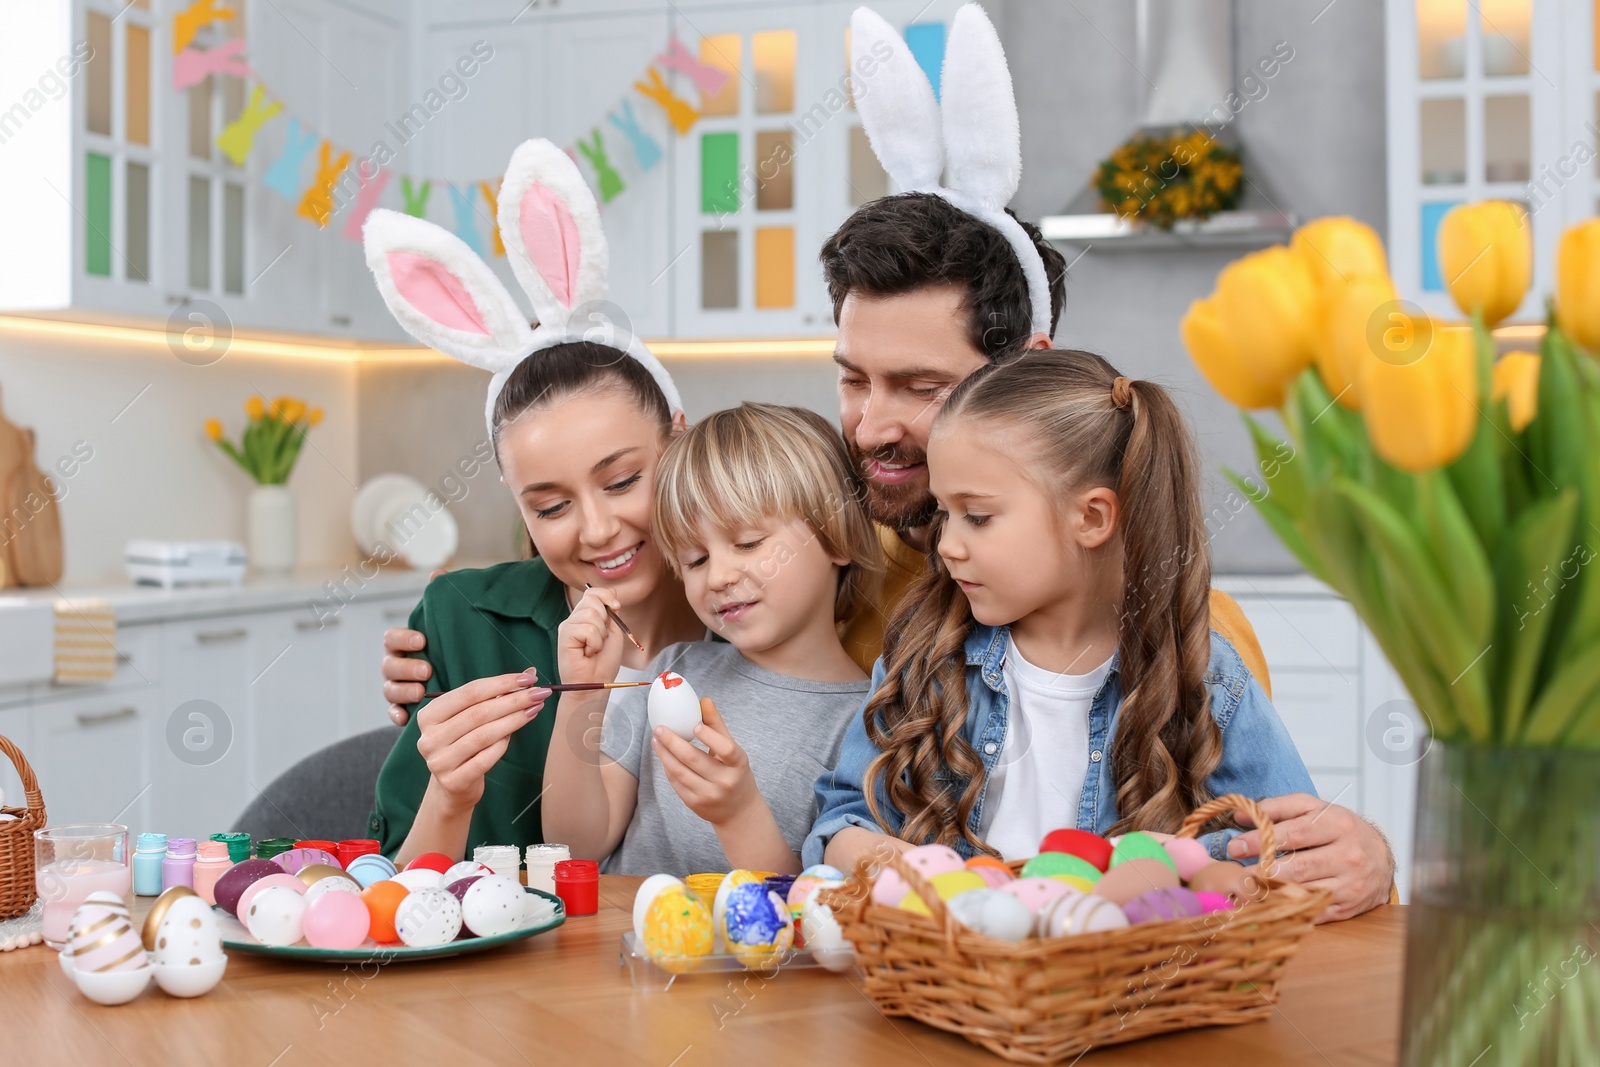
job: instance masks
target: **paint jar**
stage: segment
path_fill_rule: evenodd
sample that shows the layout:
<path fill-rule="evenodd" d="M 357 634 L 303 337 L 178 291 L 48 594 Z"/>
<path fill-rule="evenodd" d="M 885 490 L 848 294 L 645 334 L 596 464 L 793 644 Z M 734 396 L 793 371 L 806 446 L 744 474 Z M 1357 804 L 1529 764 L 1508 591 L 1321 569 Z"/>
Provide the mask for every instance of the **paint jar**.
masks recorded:
<path fill-rule="evenodd" d="M 236 864 L 250 858 L 252 843 L 251 837 L 248 833 L 238 832 L 221 832 L 210 834 L 210 840 L 224 843 L 227 847 L 229 858 L 232 863 Z"/>
<path fill-rule="evenodd" d="M 565 844 L 531 844 L 526 851 L 526 868 L 527 874 L 526 885 L 531 888 L 555 894 L 554 872 L 556 863 L 570 859 L 570 850 Z"/>
<path fill-rule="evenodd" d="M 178 884 L 193 889 L 196 855 L 196 840 L 189 838 L 173 838 L 168 841 L 167 851 L 162 861 L 162 888 L 163 892 Z"/>
<path fill-rule="evenodd" d="M 167 848 L 167 834 L 146 832 L 138 834 L 132 864 L 134 894 L 141 896 L 158 896 L 162 891 L 162 864 Z"/>
<path fill-rule="evenodd" d="M 339 841 L 334 852 L 341 868 L 347 870 L 356 857 L 367 854 L 377 854 L 380 850 L 380 842 L 375 839 L 348 839 Z"/>
<path fill-rule="evenodd" d="M 599 866 L 597 860 L 569 860 L 556 862 L 554 873 L 555 893 L 562 900 L 568 917 L 592 915 L 598 911 Z"/>
<path fill-rule="evenodd" d="M 519 881 L 520 863 L 520 852 L 516 845 L 482 845 L 474 849 L 473 860 L 490 868 L 495 873 Z"/>
<path fill-rule="evenodd" d="M 193 888 L 198 896 L 209 905 L 215 905 L 215 886 L 219 877 L 233 865 L 227 843 L 209 840 L 198 844 L 197 858 L 193 866 Z"/>

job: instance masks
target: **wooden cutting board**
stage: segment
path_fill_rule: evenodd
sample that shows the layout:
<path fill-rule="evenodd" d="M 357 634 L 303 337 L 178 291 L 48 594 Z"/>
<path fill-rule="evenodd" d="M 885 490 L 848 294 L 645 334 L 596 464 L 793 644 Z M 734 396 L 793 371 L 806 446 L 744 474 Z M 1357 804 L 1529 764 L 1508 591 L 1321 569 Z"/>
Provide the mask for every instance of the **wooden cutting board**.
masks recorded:
<path fill-rule="evenodd" d="M 34 459 L 35 431 L 12 424 L 0 410 L 0 587 L 52 585 L 60 580 L 63 570 L 62 531 L 58 504 L 47 478 Z"/>

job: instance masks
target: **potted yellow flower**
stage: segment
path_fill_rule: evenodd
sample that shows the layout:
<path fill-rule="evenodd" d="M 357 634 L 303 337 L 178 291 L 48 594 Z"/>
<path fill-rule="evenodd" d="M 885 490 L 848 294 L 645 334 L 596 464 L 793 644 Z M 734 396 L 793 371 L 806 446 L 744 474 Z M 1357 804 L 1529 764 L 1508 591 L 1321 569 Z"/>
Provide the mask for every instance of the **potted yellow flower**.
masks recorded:
<path fill-rule="evenodd" d="M 1428 723 L 1432 741 L 1420 767 L 1408 932 L 1402 1062 L 1412 1066 L 1478 1063 L 1522 1065 L 1592 1062 L 1600 1040 L 1600 966 L 1593 966 L 1600 913 L 1600 568 L 1588 566 L 1600 551 L 1600 365 L 1600 219 L 1571 230 L 1561 242 L 1557 296 L 1540 350 L 1499 356 L 1490 329 L 1521 305 L 1532 277 L 1528 219 L 1516 203 L 1493 201 L 1457 207 L 1441 223 L 1438 249 L 1441 271 L 1469 325 L 1433 321 L 1397 299 L 1381 243 L 1370 229 L 1350 219 L 1320 219 L 1299 230 L 1290 246 L 1255 253 L 1223 269 L 1214 294 L 1192 305 L 1182 335 L 1201 373 L 1229 400 L 1244 409 L 1277 409 L 1291 444 L 1281 442 L 1249 413 L 1244 416 L 1261 458 L 1262 481 L 1233 480 L 1306 569 L 1347 598 L 1370 628 Z"/>
<path fill-rule="evenodd" d="M 286 571 L 292 569 L 297 558 L 294 501 L 286 485 L 309 429 L 322 421 L 323 411 L 293 397 L 281 396 L 269 403 L 259 396 L 253 396 L 244 405 L 249 420 L 238 444 L 226 439 L 220 420 L 210 418 L 205 424 L 206 435 L 257 483 L 248 502 L 248 549 L 251 566 L 264 571 Z"/>

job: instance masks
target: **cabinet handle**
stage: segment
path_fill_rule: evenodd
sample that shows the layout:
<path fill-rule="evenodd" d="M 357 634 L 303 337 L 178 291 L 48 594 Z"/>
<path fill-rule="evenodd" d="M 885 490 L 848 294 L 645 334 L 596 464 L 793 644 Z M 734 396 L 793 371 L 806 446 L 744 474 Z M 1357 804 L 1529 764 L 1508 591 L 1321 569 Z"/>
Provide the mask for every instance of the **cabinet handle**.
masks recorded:
<path fill-rule="evenodd" d="M 240 627 L 234 629 L 219 631 L 197 632 L 196 637 L 197 641 L 202 644 L 216 643 L 241 639 L 247 636 L 247 628 Z"/>
<path fill-rule="evenodd" d="M 296 620 L 295 625 L 297 630 L 304 631 L 317 631 L 325 628 L 337 626 L 340 621 L 336 616 L 319 620 L 304 619 Z"/>
<path fill-rule="evenodd" d="M 131 705 L 116 710 L 98 713 L 78 713 L 75 718 L 80 727 L 88 727 L 131 718 L 137 716 L 137 709 Z"/>

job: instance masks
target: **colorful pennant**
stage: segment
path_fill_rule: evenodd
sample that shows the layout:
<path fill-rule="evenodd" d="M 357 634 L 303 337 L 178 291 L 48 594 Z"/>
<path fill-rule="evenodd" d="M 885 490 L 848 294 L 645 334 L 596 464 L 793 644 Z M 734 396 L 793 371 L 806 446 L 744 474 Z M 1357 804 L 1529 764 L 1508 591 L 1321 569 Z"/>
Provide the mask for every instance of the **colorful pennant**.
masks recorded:
<path fill-rule="evenodd" d="M 241 54 L 247 43 L 241 38 L 228 41 L 208 51 L 192 46 L 176 56 L 173 62 L 173 83 L 175 89 L 184 90 L 203 81 L 212 74 L 246 77 L 252 72 Z"/>
<path fill-rule="evenodd" d="M 331 216 L 333 208 L 333 188 L 339 177 L 351 160 L 351 153 L 346 151 L 334 159 L 332 142 L 323 139 L 320 150 L 320 158 L 315 179 L 305 192 L 297 208 L 297 214 L 313 221 L 325 228 Z"/>
<path fill-rule="evenodd" d="M 631 102 L 625 98 L 620 103 L 621 115 L 614 111 L 608 115 L 608 121 L 628 138 L 636 161 L 641 171 L 649 171 L 661 160 L 663 153 L 659 145 L 639 124 L 635 117 Z"/>
<path fill-rule="evenodd" d="M 342 232 L 343 236 L 354 241 L 362 240 L 364 226 L 367 218 L 377 206 L 379 198 L 390 177 L 390 172 L 379 167 L 370 176 L 366 173 L 368 165 L 364 162 L 356 168 L 360 184 L 356 199 Z"/>
<path fill-rule="evenodd" d="M 221 0 L 193 0 L 185 10 L 173 17 L 173 55 L 178 55 L 188 49 L 200 29 L 214 22 L 233 19 L 236 13 L 233 9 L 220 6 Z"/>
<path fill-rule="evenodd" d="M 686 135 L 700 117 L 699 112 L 691 105 L 675 95 L 665 83 L 661 74 L 652 66 L 647 72 L 649 84 L 634 82 L 633 87 L 646 97 L 652 100 L 662 107 L 671 123 L 680 135 Z"/>
<path fill-rule="evenodd" d="M 402 187 L 403 209 L 405 213 L 414 217 L 424 218 L 432 184 L 431 180 L 423 180 L 419 186 L 414 187 L 411 177 L 402 177 Z"/>
<path fill-rule="evenodd" d="M 601 131 L 597 127 L 591 131 L 592 141 L 580 139 L 577 143 L 578 149 L 589 162 L 597 174 L 601 199 L 602 203 L 608 203 L 626 189 L 625 183 L 608 159 Z"/>
<path fill-rule="evenodd" d="M 281 101 L 265 102 L 266 85 L 259 83 L 253 87 L 248 104 L 237 118 L 218 135 L 216 144 L 235 166 L 243 166 L 252 149 L 257 132 L 269 121 L 284 109 Z"/>
<path fill-rule="evenodd" d="M 722 90 L 730 76 L 726 71 L 703 63 L 684 46 L 674 33 L 669 39 L 667 52 L 655 55 L 655 62 L 663 67 L 683 73 L 692 81 L 704 96 L 714 96 Z"/>
<path fill-rule="evenodd" d="M 495 256 L 505 256 L 505 250 L 498 222 L 498 193 L 503 178 L 495 181 L 492 186 L 489 182 L 480 182 L 478 186 L 484 197 L 491 222 L 491 228 L 493 249 Z"/>
<path fill-rule="evenodd" d="M 304 161 L 317 144 L 318 137 L 314 130 L 302 130 L 298 120 L 290 117 L 285 145 L 282 152 L 269 168 L 262 183 L 292 202 L 299 202 L 302 188 L 300 174 Z"/>
<path fill-rule="evenodd" d="M 482 243 L 476 226 L 474 201 L 477 190 L 469 184 L 464 193 L 453 184 L 449 184 L 448 189 L 455 215 L 455 233 L 480 257 L 483 253 Z"/>

